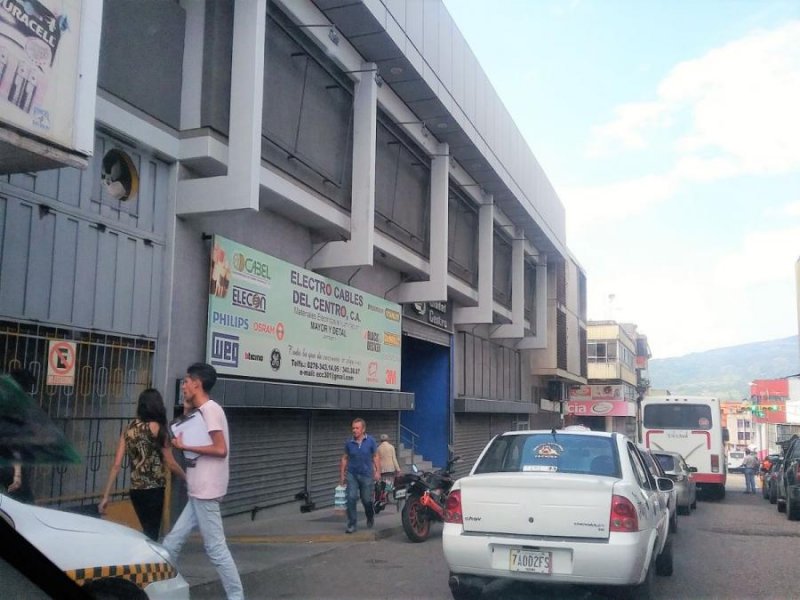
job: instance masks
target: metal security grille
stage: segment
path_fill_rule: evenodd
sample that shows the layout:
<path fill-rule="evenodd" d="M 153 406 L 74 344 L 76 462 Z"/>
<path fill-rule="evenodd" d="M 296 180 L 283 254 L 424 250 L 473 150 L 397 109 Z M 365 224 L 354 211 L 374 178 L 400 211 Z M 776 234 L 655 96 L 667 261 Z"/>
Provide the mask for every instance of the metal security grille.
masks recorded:
<path fill-rule="evenodd" d="M 113 459 L 117 442 L 123 427 L 134 414 L 139 393 L 151 385 L 155 344 L 153 340 L 128 338 L 93 332 L 18 322 L 0 321 L 0 371 L 8 373 L 18 369 L 26 369 L 34 377 L 30 396 L 63 431 L 83 459 L 79 465 L 37 466 L 26 470 L 37 504 L 80 505 L 97 503 Z M 76 343 L 75 386 L 47 386 L 47 355 L 50 341 L 64 340 Z M 121 493 L 128 485 L 127 460 L 116 482 L 116 490 Z"/>

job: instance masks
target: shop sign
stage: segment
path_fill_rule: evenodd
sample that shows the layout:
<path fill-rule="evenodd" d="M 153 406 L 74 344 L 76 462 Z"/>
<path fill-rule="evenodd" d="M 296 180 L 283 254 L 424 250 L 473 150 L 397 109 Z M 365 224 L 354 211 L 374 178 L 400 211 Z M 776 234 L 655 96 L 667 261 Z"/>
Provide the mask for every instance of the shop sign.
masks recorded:
<path fill-rule="evenodd" d="M 408 303 L 403 305 L 404 316 L 416 320 L 445 331 L 452 333 L 452 306 L 447 302 L 416 302 L 414 303 Z"/>
<path fill-rule="evenodd" d="M 218 236 L 213 236 L 208 303 L 207 361 L 223 374 L 269 379 L 387 389 L 400 389 L 401 343 L 401 306 Z"/>
<path fill-rule="evenodd" d="M 611 416 L 632 417 L 636 417 L 636 406 L 634 402 L 620 401 L 588 401 L 571 400 L 567 402 L 567 413 L 579 416 Z"/>
<path fill-rule="evenodd" d="M 0 4 L 0 108 L 1 122 L 70 149 L 76 145 L 74 131 L 78 86 L 81 79 L 78 75 L 83 0 L 3 0 Z"/>

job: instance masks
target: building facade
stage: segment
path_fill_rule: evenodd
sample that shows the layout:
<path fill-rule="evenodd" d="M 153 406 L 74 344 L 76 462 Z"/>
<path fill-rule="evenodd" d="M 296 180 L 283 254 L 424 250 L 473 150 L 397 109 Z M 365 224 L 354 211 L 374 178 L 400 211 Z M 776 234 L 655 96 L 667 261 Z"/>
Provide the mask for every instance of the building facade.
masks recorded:
<path fill-rule="evenodd" d="M 326 0 L 104 1 L 102 10 L 93 153 L 86 169 L 17 170 L 0 178 L 2 270 L 0 277 L 0 368 L 25 367 L 36 376 L 35 398 L 76 444 L 85 461 L 80 466 L 36 470 L 36 493 L 43 504 L 96 503 L 122 427 L 132 415 L 139 391 L 155 385 L 172 406 L 178 403 L 178 381 L 191 361 L 215 363 L 221 376 L 212 396 L 225 407 L 231 426 L 231 486 L 222 510 L 229 515 L 289 503 L 302 493 L 324 506 L 338 478 L 337 462 L 352 419 L 362 415 L 371 434 L 388 433 L 437 466 L 445 463 L 450 446 L 468 467 L 493 434 L 508 429 L 559 424 L 568 385 L 586 383 L 586 277 L 565 244 L 565 209 L 441 1 L 379 3 Z M 118 497 L 125 497 L 126 472 L 115 486 Z"/>
<path fill-rule="evenodd" d="M 648 361 L 651 355 L 646 336 L 638 334 L 637 325 L 612 321 L 589 321 L 587 329 L 587 385 L 574 385 L 569 390 L 568 410 L 570 417 L 570 423 L 583 425 L 598 430 L 620 432 L 636 440 L 639 402 L 649 389 L 649 379 L 647 375 Z"/>

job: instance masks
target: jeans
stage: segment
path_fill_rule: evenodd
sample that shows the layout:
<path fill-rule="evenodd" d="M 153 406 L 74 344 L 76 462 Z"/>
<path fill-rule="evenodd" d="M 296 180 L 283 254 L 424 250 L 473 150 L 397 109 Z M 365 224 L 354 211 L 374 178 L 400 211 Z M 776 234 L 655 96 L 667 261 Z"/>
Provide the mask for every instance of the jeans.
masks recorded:
<path fill-rule="evenodd" d="M 357 523 L 357 501 L 360 496 L 366 515 L 368 521 L 374 518 L 372 499 L 375 482 L 371 475 L 355 475 L 349 472 L 347 474 L 347 489 L 346 493 L 347 501 L 347 526 L 355 528 Z"/>
<path fill-rule="evenodd" d="M 163 545 L 167 550 L 174 561 L 176 561 L 186 540 L 194 528 L 198 527 L 203 540 L 207 555 L 216 568 L 228 600 L 243 600 L 244 596 L 242 585 L 238 571 L 226 543 L 218 500 L 206 500 L 189 497 L 188 502 L 171 531 L 163 541 Z"/>
<path fill-rule="evenodd" d="M 754 474 L 755 474 L 755 469 L 745 467 L 744 472 L 746 487 L 746 492 L 755 493 L 756 490 Z"/>

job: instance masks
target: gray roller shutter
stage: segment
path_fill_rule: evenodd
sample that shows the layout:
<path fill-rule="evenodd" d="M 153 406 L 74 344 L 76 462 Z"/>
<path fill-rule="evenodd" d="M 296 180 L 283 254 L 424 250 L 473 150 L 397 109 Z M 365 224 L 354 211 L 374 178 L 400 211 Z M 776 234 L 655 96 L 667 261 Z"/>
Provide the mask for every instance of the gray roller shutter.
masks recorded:
<path fill-rule="evenodd" d="M 310 412 L 296 410 L 252 410 L 230 408 L 226 410 L 231 438 L 230 459 L 230 480 L 228 493 L 222 505 L 223 516 L 251 511 L 254 507 L 263 508 L 295 501 L 295 495 L 305 489 L 305 479 L 307 466 L 308 426 Z"/>
<path fill-rule="evenodd" d="M 312 442 L 309 492 L 317 508 L 332 505 L 334 489 L 339 481 L 339 467 L 345 441 L 351 436 L 351 422 L 358 417 L 364 418 L 367 423 L 367 433 L 377 440 L 381 433 L 387 433 L 396 445 L 399 412 L 371 412 L 360 413 L 340 411 L 314 411 L 312 421 Z"/>
<path fill-rule="evenodd" d="M 488 442 L 496 435 L 513 429 L 513 415 L 503 414 L 455 414 L 454 441 L 454 453 L 462 459 L 456 465 L 456 476 L 461 477 L 467 475 Z"/>

